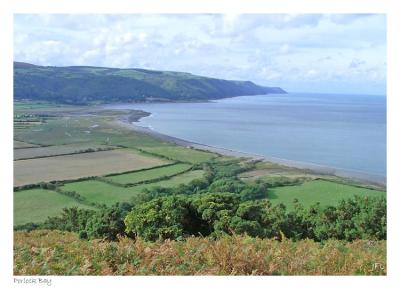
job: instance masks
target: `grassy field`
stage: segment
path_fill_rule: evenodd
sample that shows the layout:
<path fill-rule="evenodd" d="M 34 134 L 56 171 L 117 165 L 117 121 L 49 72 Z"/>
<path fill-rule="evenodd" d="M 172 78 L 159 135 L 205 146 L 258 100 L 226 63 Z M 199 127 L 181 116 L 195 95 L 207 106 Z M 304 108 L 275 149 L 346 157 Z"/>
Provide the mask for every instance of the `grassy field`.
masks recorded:
<path fill-rule="evenodd" d="M 132 196 L 137 192 L 138 192 L 145 188 L 145 186 L 138 186 L 126 188 L 122 187 L 115 186 L 110 184 L 99 181 L 93 180 L 87 180 L 89 181 L 84 181 L 68 183 L 60 188 L 64 191 L 74 191 L 78 193 L 88 201 L 102 204 L 111 205 L 117 202 L 129 201 Z"/>
<path fill-rule="evenodd" d="M 84 177 L 105 175 L 111 173 L 118 173 L 157 166 L 168 163 L 167 161 L 153 157 L 143 155 L 143 154 L 128 150 L 113 150 L 111 151 L 105 151 L 43 158 L 35 159 L 22 160 L 14 162 L 14 186 L 18 186 L 37 183 L 43 181 L 63 180 L 76 179 Z"/>
<path fill-rule="evenodd" d="M 101 144 L 120 145 L 132 148 L 142 147 L 165 146 L 161 142 L 155 139 L 138 132 L 134 132 L 126 128 L 122 127 L 115 122 L 113 117 L 101 116 L 93 116 L 89 117 L 79 116 L 70 117 L 64 116 L 60 116 L 52 119 L 45 123 L 40 125 L 36 130 L 29 129 L 14 131 L 15 138 L 22 141 L 37 143 L 47 145 L 58 145 L 78 143 L 85 143 L 89 142 Z"/>
<path fill-rule="evenodd" d="M 296 197 L 304 206 L 309 206 L 318 202 L 324 206 L 337 204 L 342 199 L 350 198 L 355 195 L 367 196 L 385 196 L 386 192 L 364 188 L 322 180 L 314 180 L 312 181 L 307 181 L 300 185 L 286 186 L 282 187 L 270 188 L 268 192 L 268 197 L 273 204 L 284 203 L 289 209 L 293 209 L 293 201 Z"/>
<path fill-rule="evenodd" d="M 52 191 L 39 189 L 32 189 L 30 190 L 25 190 L 14 192 L 14 225 L 19 225 L 31 222 L 42 222 L 49 216 L 55 216 L 59 214 L 64 207 L 69 207 L 92 208 L 84 205 L 71 198 Z"/>
<path fill-rule="evenodd" d="M 173 187 L 177 186 L 180 184 L 186 184 L 195 179 L 197 179 L 203 177 L 205 171 L 201 170 L 194 170 L 183 174 L 179 175 L 167 180 L 162 181 L 155 183 L 149 184 L 149 186 Z"/>
<path fill-rule="evenodd" d="M 190 165 L 186 164 L 176 164 L 174 165 L 142 171 L 136 172 L 107 177 L 108 180 L 121 184 L 133 184 L 158 178 L 171 176 L 184 171 L 190 168 Z"/>
<path fill-rule="evenodd" d="M 178 146 L 172 145 L 167 146 L 153 147 L 142 147 L 143 150 L 153 153 L 162 155 L 172 159 L 177 160 L 184 162 L 195 163 L 199 163 L 208 161 L 217 156 L 216 154 L 195 150 Z"/>
<path fill-rule="evenodd" d="M 88 201 L 91 202 L 100 203 L 110 205 L 114 204 L 116 202 L 120 202 L 129 201 L 134 194 L 148 188 L 159 186 L 164 187 L 173 187 L 181 184 L 188 183 L 193 180 L 203 176 L 203 170 L 195 170 L 171 178 L 167 180 L 157 182 L 129 187 L 120 187 L 107 183 L 95 180 L 91 180 L 67 183 L 60 188 L 64 191 L 74 191 L 78 193 Z"/>
<path fill-rule="evenodd" d="M 99 149 L 111 149 L 114 147 L 109 146 L 87 143 L 89 144 L 75 144 L 55 146 L 40 147 L 32 148 L 22 148 L 14 151 L 14 160 L 34 158 L 40 157 L 61 155 L 64 154 L 68 154 L 85 151 L 85 150 L 90 149 L 96 150 Z"/>
<path fill-rule="evenodd" d="M 319 176 L 315 173 L 312 173 L 308 170 L 295 168 L 269 162 L 258 162 L 253 170 L 245 172 L 239 175 L 240 178 L 246 181 L 253 181 L 257 179 L 267 179 L 273 177 L 285 176 L 286 177 L 312 177 L 314 178 Z"/>
<path fill-rule="evenodd" d="M 363 240 L 351 242 L 345 242 L 330 240 L 323 244 L 308 240 L 294 242 L 286 239 L 280 242 L 275 240 L 252 238 L 244 236 L 228 236 L 215 240 L 198 237 L 191 237 L 182 241 L 146 242 L 140 239 L 135 240 L 123 238 L 116 242 L 105 242 L 80 240 L 75 233 L 51 231 L 14 232 L 14 275 L 21 275 L 386 275 L 386 241 L 375 241 Z"/>

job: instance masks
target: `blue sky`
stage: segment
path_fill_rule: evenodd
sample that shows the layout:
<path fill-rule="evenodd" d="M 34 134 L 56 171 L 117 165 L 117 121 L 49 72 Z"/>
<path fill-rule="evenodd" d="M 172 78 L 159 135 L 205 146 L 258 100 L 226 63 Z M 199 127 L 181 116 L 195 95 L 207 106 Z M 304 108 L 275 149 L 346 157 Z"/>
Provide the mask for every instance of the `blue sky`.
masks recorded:
<path fill-rule="evenodd" d="M 262 85 L 279 86 L 289 91 L 298 92 L 354 93 L 363 94 L 386 94 L 386 16 L 381 14 L 198 14 L 142 14 L 120 15 L 78 14 L 71 15 L 57 14 L 16 14 L 14 18 L 14 60 L 41 65 L 67 66 L 72 65 L 84 65 L 129 68 L 134 67 L 162 70 L 183 71 L 201 75 L 228 79 L 249 80 Z"/>

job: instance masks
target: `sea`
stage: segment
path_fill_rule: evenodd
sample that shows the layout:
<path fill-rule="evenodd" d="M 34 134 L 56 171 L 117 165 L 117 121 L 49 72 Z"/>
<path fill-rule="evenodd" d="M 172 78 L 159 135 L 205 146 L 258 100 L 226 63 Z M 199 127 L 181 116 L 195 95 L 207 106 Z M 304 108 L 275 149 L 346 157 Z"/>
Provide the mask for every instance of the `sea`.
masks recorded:
<path fill-rule="evenodd" d="M 167 135 L 202 144 L 286 160 L 290 160 L 385 177 L 386 173 L 386 95 L 356 95 L 301 93 L 289 93 L 287 94 L 277 94 L 235 97 L 201 103 L 154 103 L 132 104 L 114 104 L 107 107 L 139 109 L 152 113 L 149 117 L 142 118 L 137 124 Z"/>

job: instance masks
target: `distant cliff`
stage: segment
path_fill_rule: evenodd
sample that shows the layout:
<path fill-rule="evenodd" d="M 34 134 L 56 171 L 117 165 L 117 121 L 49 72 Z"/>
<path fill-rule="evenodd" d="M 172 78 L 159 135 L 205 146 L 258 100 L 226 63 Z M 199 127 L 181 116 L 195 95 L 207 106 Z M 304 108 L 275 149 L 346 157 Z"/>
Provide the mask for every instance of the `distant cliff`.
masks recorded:
<path fill-rule="evenodd" d="M 249 81 L 233 81 L 199 76 L 188 73 L 139 69 L 125 69 L 83 66 L 58 67 L 46 66 L 40 66 L 19 62 L 14 62 L 14 99 L 46 100 L 63 103 L 80 104 L 95 102 L 102 102 L 106 103 L 115 102 L 171 101 L 200 101 L 237 96 L 279 93 L 286 93 L 283 89 L 276 87 L 266 87 L 257 85 Z"/>

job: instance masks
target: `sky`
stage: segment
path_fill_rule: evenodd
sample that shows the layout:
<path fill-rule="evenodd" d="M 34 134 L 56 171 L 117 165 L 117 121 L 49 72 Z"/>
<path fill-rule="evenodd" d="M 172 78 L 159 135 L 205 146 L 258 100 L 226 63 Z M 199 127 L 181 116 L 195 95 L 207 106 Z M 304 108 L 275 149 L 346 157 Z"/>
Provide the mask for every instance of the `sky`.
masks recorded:
<path fill-rule="evenodd" d="M 205 76 L 236 80 L 249 80 L 261 85 L 270 86 L 278 86 L 290 92 L 306 92 L 368 94 L 386 94 L 386 16 L 382 14 L 157 14 L 15 14 L 14 19 L 14 60 L 40 65 L 53 66 L 71 66 L 76 65 L 182 71 Z"/>

